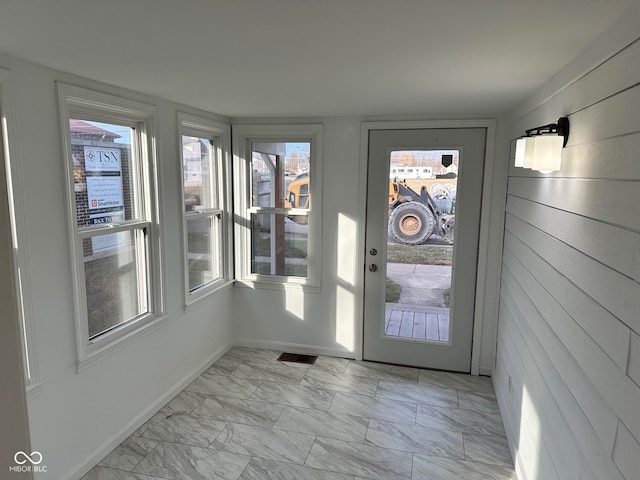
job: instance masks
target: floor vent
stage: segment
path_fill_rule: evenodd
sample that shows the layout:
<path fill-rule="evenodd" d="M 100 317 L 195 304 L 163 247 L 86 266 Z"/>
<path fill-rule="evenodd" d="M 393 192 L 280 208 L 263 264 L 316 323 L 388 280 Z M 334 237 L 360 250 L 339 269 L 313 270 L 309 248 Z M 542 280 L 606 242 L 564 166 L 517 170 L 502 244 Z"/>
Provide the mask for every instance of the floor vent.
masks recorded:
<path fill-rule="evenodd" d="M 306 364 L 314 364 L 318 356 L 300 354 L 290 353 L 285 352 L 280 355 L 277 360 L 280 361 L 299 363 Z"/>

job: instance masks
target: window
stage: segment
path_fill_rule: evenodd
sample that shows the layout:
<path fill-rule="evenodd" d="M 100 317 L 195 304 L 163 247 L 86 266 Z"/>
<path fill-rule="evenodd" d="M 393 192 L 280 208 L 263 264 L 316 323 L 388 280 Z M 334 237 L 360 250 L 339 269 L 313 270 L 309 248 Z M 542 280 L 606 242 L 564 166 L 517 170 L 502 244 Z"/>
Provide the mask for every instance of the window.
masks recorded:
<path fill-rule="evenodd" d="M 184 227 L 186 304 L 189 304 L 221 286 L 229 283 L 231 267 L 227 248 L 230 244 L 227 208 L 230 204 L 229 193 L 231 189 L 228 183 L 228 164 L 229 126 L 209 120 L 180 113 L 178 118 L 180 127 L 181 161 L 183 172 Z"/>
<path fill-rule="evenodd" d="M 237 224 L 238 273 L 241 280 L 261 284 L 298 284 L 312 287 L 319 286 L 320 272 L 321 192 L 321 165 L 322 127 L 318 125 L 264 125 L 234 127 L 234 136 L 238 176 L 236 187 L 236 217 L 244 220 Z"/>
<path fill-rule="evenodd" d="M 81 363 L 151 323 L 161 311 L 160 282 L 155 199 L 155 176 L 152 128 L 156 107 L 67 85 L 59 85 L 68 183 L 72 246 L 73 250 L 79 359 Z"/>
<path fill-rule="evenodd" d="M 23 365 L 27 394 L 30 399 L 40 392 L 45 382 L 41 377 L 37 352 L 35 346 L 37 342 L 33 310 L 33 300 L 30 275 L 31 270 L 26 228 L 24 189 L 15 189 L 14 185 L 20 185 L 24 176 L 22 159 L 13 151 L 12 145 L 20 143 L 16 137 L 15 116 L 12 102 L 5 102 L 7 98 L 11 97 L 11 90 L 15 84 L 10 80 L 12 76 L 11 71 L 0 68 L 0 112 L 2 112 L 2 124 L 0 130 L 0 169 L 4 169 L 0 176 L 6 175 L 5 180 L 8 194 L 9 210 L 14 257 L 14 271 L 17 290 L 18 307 L 23 355 Z"/>

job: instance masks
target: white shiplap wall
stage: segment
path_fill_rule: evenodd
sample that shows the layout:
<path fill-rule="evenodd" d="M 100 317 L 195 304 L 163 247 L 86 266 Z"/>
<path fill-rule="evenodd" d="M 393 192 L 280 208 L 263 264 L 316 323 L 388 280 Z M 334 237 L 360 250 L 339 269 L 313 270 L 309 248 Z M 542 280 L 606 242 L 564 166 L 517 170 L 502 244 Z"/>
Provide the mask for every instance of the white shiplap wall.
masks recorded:
<path fill-rule="evenodd" d="M 564 114 L 570 117 L 571 131 L 561 171 L 547 176 L 510 166 L 507 195 L 496 370 L 493 379 L 520 479 L 640 480 L 640 38 L 629 45 L 619 45 L 606 60 L 538 103 L 516 110 L 512 119 L 511 137 L 515 139 L 526 129 L 552 122 Z"/>

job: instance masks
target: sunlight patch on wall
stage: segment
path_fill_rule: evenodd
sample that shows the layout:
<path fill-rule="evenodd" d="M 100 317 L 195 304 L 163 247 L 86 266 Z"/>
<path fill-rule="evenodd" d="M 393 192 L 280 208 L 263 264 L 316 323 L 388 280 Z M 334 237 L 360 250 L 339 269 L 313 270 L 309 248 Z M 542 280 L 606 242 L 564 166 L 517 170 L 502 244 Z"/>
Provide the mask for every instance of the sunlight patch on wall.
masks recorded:
<path fill-rule="evenodd" d="M 540 463 L 542 460 L 542 442 L 540 421 L 535 404 L 528 391 L 527 386 L 523 384 L 522 393 L 520 419 L 520 429 L 519 434 L 520 444 L 518 448 L 527 472 L 527 476 L 532 475 L 531 478 L 539 478 L 540 468 Z"/>
<path fill-rule="evenodd" d="M 352 219 L 341 212 L 338 217 L 337 244 L 337 274 L 339 279 L 351 286 L 355 286 L 356 282 L 356 277 L 357 267 L 356 269 L 357 253 L 356 251 L 358 234 L 357 223 Z"/>
<path fill-rule="evenodd" d="M 304 321 L 304 292 L 302 288 L 298 289 L 288 288 L 285 293 L 285 305 L 286 311 L 293 315 L 299 320 Z"/>
<path fill-rule="evenodd" d="M 354 351 L 355 335 L 355 322 L 356 308 L 355 295 L 344 287 L 338 285 L 336 293 L 336 341 L 349 351 Z"/>
<path fill-rule="evenodd" d="M 354 351 L 355 345 L 356 303 L 355 291 L 357 270 L 357 243 L 358 233 L 357 222 L 343 213 L 339 213 L 336 241 L 337 278 L 336 295 L 336 342 L 349 351 Z"/>

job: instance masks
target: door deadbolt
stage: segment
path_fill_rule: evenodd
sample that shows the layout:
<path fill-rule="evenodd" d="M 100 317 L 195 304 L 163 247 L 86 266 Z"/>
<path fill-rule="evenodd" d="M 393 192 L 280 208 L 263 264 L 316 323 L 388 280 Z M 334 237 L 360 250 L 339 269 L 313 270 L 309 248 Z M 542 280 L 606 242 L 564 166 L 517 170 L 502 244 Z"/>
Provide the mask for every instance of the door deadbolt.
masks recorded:
<path fill-rule="evenodd" d="M 370 264 L 368 268 L 370 272 L 376 272 L 378 269 L 377 265 L 375 264 Z"/>
<path fill-rule="evenodd" d="M 373 248 L 372 247 L 369 251 L 370 255 L 374 256 L 378 254 L 377 249 Z"/>

